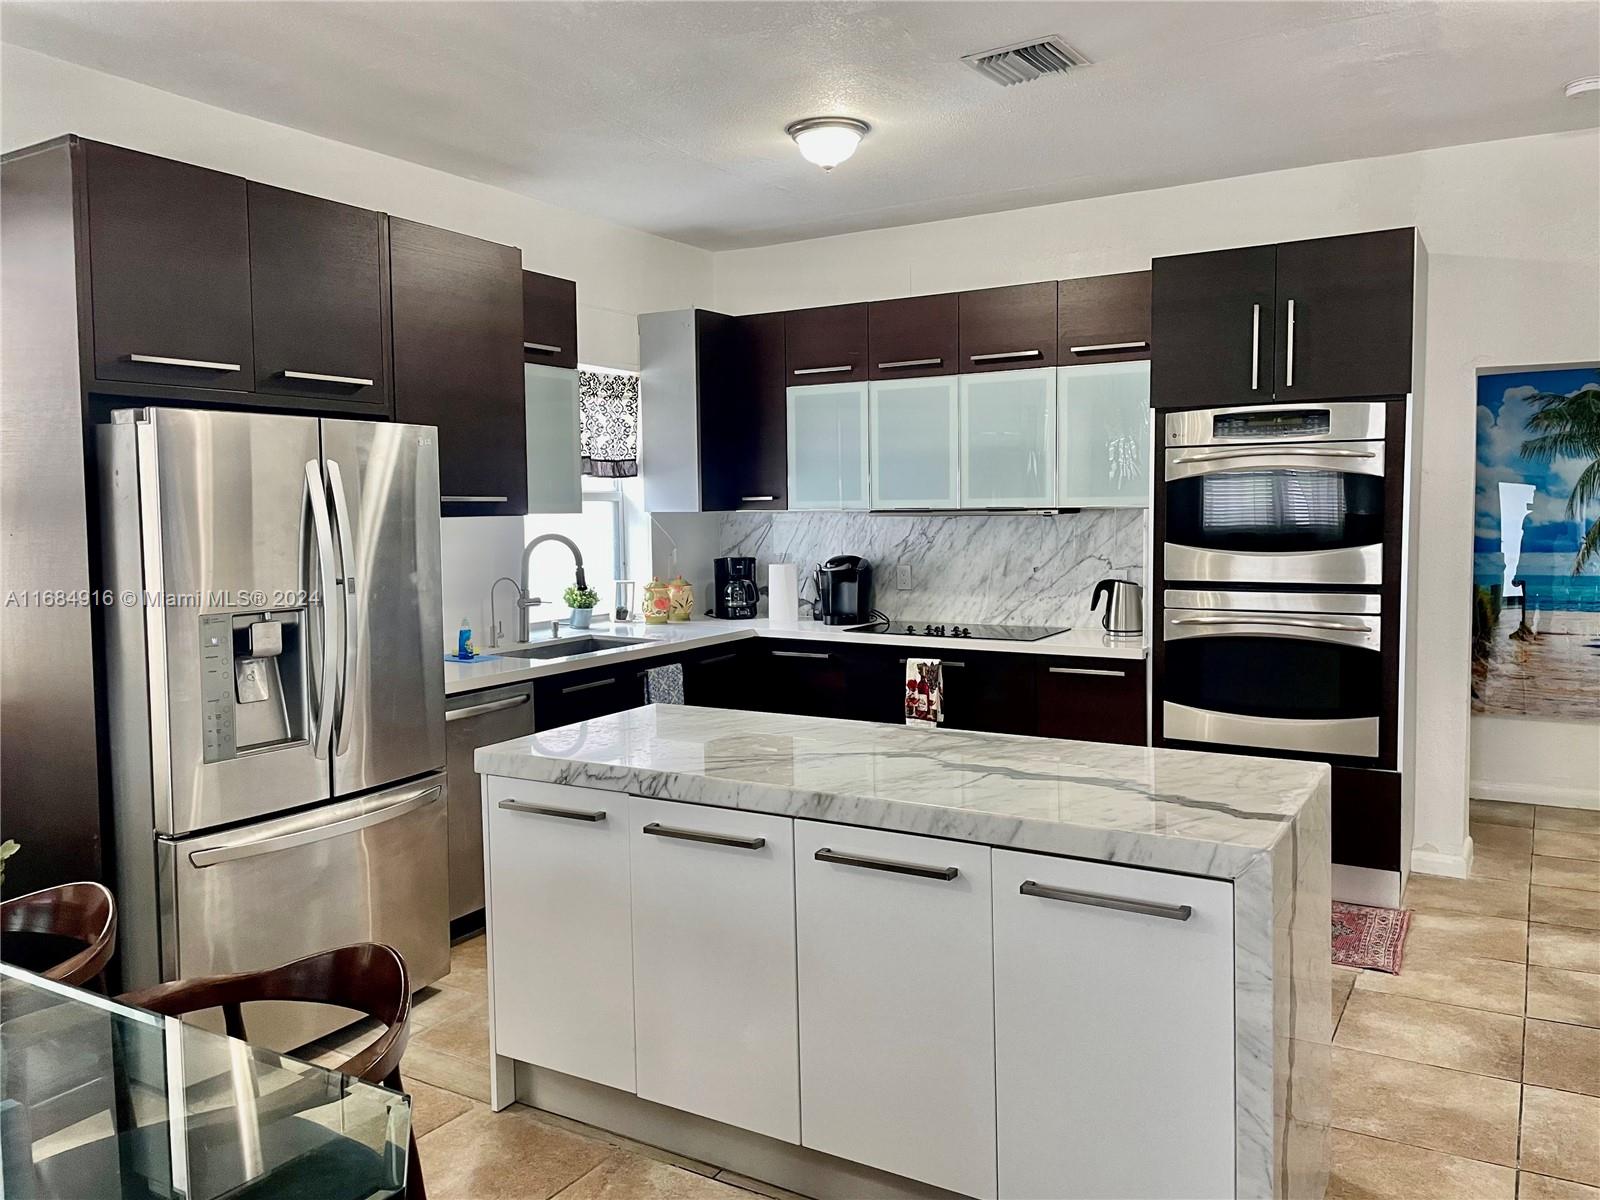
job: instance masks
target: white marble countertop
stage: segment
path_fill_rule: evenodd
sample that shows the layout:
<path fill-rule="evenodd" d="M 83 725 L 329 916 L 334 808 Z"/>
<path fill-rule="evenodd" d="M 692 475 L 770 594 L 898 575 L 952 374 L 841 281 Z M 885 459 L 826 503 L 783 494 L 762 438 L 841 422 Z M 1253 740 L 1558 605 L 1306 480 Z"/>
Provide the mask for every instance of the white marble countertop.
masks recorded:
<path fill-rule="evenodd" d="M 474 760 L 481 773 L 938 836 L 973 842 L 1233 879 L 1289 835 L 1300 809 L 1327 788 L 1327 765 L 1276 759 L 944 730 L 708 708 L 647 706 L 482 748 Z"/>
<path fill-rule="evenodd" d="M 793 640 L 812 640 L 869 645 L 911 646 L 925 649 L 930 657 L 956 649 L 985 652 L 1137 660 L 1145 658 L 1148 651 L 1143 637 L 1110 637 L 1098 628 L 1075 629 L 1040 641 L 1022 642 L 973 638 L 957 640 L 862 632 L 811 621 L 783 624 L 765 618 L 739 621 L 698 620 L 677 624 L 599 623 L 591 630 L 563 630 L 562 639 L 593 635 L 642 639 L 650 643 L 555 659 L 527 659 L 487 650 L 470 664 L 445 659 L 445 692 L 450 695 L 525 681 L 544 676 L 658 656 L 667 653 L 757 637 Z M 547 636 L 527 644 L 542 644 L 552 640 Z"/>

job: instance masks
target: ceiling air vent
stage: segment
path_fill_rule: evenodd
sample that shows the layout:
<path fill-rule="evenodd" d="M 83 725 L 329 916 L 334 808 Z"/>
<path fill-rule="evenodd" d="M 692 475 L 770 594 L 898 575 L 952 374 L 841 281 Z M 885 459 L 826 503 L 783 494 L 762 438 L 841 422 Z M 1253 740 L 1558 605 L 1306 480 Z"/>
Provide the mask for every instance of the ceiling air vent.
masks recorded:
<path fill-rule="evenodd" d="M 1064 42 L 1059 36 L 1030 40 L 999 48 L 963 55 L 962 60 L 984 76 L 1004 86 L 1032 81 L 1044 75 L 1065 73 L 1073 69 L 1089 65 L 1089 60 Z"/>

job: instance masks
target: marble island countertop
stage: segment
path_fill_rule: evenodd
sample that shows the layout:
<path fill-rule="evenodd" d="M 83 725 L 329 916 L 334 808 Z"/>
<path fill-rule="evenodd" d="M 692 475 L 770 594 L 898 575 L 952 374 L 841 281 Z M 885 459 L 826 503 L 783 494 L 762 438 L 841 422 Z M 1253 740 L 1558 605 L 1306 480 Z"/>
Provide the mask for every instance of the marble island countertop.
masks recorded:
<path fill-rule="evenodd" d="M 915 833 L 1234 880 L 1291 837 L 1303 807 L 1326 802 L 1329 767 L 1307 762 L 692 707 L 647 706 L 478 749 L 475 762 L 480 773 Z"/>
<path fill-rule="evenodd" d="M 587 635 L 639 639 L 647 643 L 552 659 L 524 658 L 487 649 L 474 661 L 466 663 L 445 659 L 445 694 L 453 695 L 572 671 L 655 657 L 680 651 L 759 637 L 866 645 L 913 646 L 933 656 L 946 648 L 997 653 L 1022 653 L 1049 656 L 1142 660 L 1148 653 L 1143 637 L 1111 637 L 1097 626 L 1074 630 L 1038 641 L 1022 642 L 985 639 L 947 639 L 867 632 L 808 621 L 785 624 L 762 618 L 738 621 L 703 619 L 668 625 L 602 622 L 589 630 L 562 630 L 561 639 L 574 639 Z M 547 635 L 527 644 L 538 645 L 552 641 Z"/>

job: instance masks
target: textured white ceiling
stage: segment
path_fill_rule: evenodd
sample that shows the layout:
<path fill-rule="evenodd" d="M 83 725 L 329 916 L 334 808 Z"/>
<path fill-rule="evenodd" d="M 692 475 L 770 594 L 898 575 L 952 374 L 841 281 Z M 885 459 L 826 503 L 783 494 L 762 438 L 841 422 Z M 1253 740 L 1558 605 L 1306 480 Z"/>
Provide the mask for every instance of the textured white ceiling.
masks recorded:
<path fill-rule="evenodd" d="M 1600 124 L 1600 100 L 1563 98 L 1566 81 L 1600 71 L 1600 8 L 1591 0 L 1379 3 L 1313 0 L 1023 3 L 1001 0 L 932 3 L 782 2 L 282 2 L 9 0 L 0 6 L 0 37 L 9 42 L 242 113 L 414 161 L 710 249 L 740 247 L 1453 144 Z M 1095 61 L 1083 71 L 1002 90 L 958 62 L 961 54 L 1055 32 Z M 795 118 L 830 113 L 867 118 L 875 129 L 853 159 L 828 175 L 802 160 L 781 129 Z"/>

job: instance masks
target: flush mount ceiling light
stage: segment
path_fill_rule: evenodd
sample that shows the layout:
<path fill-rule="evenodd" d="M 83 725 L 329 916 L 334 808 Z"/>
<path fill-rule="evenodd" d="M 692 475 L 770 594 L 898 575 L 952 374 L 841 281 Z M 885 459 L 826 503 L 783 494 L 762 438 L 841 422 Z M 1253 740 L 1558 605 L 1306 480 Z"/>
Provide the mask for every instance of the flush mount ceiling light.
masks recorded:
<path fill-rule="evenodd" d="M 1568 98 L 1573 98 L 1588 93 L 1600 91 L 1600 76 L 1591 76 L 1574 80 L 1566 85 L 1564 95 Z"/>
<path fill-rule="evenodd" d="M 828 171 L 852 156 L 863 137 L 871 130 L 865 121 L 844 117 L 814 117 L 792 122 L 784 130 L 796 143 L 804 158 Z"/>

